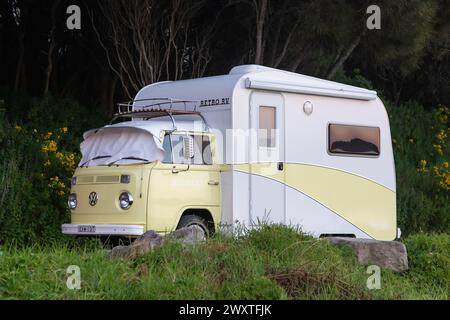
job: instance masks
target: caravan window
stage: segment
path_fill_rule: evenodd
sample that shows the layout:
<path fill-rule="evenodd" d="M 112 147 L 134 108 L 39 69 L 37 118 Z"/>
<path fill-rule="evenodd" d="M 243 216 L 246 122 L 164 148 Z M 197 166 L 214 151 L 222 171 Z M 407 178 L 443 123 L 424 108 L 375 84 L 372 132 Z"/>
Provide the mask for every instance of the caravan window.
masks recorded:
<path fill-rule="evenodd" d="M 376 127 L 356 126 L 350 125 L 330 124 L 328 130 L 328 148 L 330 153 L 335 154 L 341 154 L 369 156 L 378 156 L 380 153 L 380 128 Z"/>
<path fill-rule="evenodd" d="M 259 122 L 258 139 L 258 143 L 259 147 L 273 148 L 276 147 L 276 107 L 259 106 Z"/>

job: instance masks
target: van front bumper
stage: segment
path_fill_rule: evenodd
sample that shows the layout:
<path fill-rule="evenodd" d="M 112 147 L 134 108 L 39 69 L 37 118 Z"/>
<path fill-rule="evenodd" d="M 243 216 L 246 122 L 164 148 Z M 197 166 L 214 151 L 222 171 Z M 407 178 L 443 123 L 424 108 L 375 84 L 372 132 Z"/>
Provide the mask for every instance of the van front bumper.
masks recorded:
<path fill-rule="evenodd" d="M 63 234 L 70 235 L 109 235 L 132 236 L 138 236 L 144 234 L 144 227 L 141 225 L 130 225 L 108 224 L 63 224 L 61 227 Z"/>

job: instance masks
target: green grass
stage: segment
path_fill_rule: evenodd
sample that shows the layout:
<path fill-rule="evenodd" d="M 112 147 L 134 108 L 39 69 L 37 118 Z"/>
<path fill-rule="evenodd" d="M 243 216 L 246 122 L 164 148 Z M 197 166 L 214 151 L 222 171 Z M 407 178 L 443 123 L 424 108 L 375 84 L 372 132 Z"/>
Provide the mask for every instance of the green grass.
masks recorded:
<path fill-rule="evenodd" d="M 194 246 L 188 246 L 177 243 L 170 243 L 134 261 L 109 258 L 105 249 L 95 241 L 85 242 L 81 245 L 65 244 L 50 244 L 46 246 L 16 247 L 2 247 L 0 255 L 0 299 L 6 299 L 448 299 L 450 278 L 450 236 L 420 234 L 405 239 L 409 254 L 411 269 L 402 275 L 382 269 L 380 290 L 367 290 L 366 285 L 367 278 L 366 267 L 358 265 L 350 249 L 334 247 L 328 241 L 313 239 L 287 227 L 275 226 L 264 226 L 258 231 L 252 231 L 240 238 L 229 238 L 218 235 L 204 243 Z M 71 265 L 79 265 L 81 272 L 81 290 L 69 290 L 66 285 L 66 268 Z"/>

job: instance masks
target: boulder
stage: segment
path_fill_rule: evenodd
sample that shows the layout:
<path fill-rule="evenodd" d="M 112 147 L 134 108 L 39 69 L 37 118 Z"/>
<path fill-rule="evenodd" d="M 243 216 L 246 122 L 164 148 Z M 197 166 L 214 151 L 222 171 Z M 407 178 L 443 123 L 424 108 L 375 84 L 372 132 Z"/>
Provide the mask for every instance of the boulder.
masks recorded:
<path fill-rule="evenodd" d="M 367 265 L 376 265 L 380 267 L 398 272 L 403 272 L 408 270 L 408 260 L 406 247 L 403 243 L 396 241 L 381 241 L 365 239 L 348 238 L 338 237 L 327 238 L 330 242 L 338 246 L 347 246 L 351 248 L 355 254 L 360 264 Z"/>
<path fill-rule="evenodd" d="M 107 252 L 110 256 L 111 257 L 115 258 L 118 257 L 126 257 L 128 253 L 129 249 L 129 246 L 124 246 L 120 245 L 120 246 L 113 247 L 112 250 L 107 251 Z"/>
<path fill-rule="evenodd" d="M 168 241 L 179 241 L 185 244 L 194 244 L 205 239 L 200 229 L 194 226 L 192 227 L 183 228 L 172 232 L 163 237 L 151 229 L 140 236 L 129 246 L 117 246 L 112 249 L 110 253 L 110 257 L 117 258 L 135 259 L 136 258 L 142 256 L 151 251 L 161 246 Z"/>
<path fill-rule="evenodd" d="M 172 240 L 181 242 L 185 244 L 195 244 L 201 241 L 205 240 L 205 238 L 204 231 L 199 227 L 195 226 L 191 226 L 191 227 L 182 228 L 174 231 L 169 234 L 166 236 L 166 240 Z"/>

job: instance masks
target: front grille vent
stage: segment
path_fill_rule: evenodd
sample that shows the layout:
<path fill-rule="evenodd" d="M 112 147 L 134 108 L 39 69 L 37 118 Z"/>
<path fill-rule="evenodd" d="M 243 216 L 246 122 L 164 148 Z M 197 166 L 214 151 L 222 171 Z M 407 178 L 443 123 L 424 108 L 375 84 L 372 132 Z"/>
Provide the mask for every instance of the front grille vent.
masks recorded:
<path fill-rule="evenodd" d="M 120 183 L 120 176 L 97 176 L 96 179 L 96 183 Z"/>
<path fill-rule="evenodd" d="M 77 184 L 96 184 L 115 183 L 120 183 L 120 176 L 114 175 L 116 176 L 78 176 L 77 179 Z"/>
<path fill-rule="evenodd" d="M 94 183 L 94 178 L 96 177 L 92 176 L 78 176 L 77 179 L 77 184 L 90 184 Z"/>

